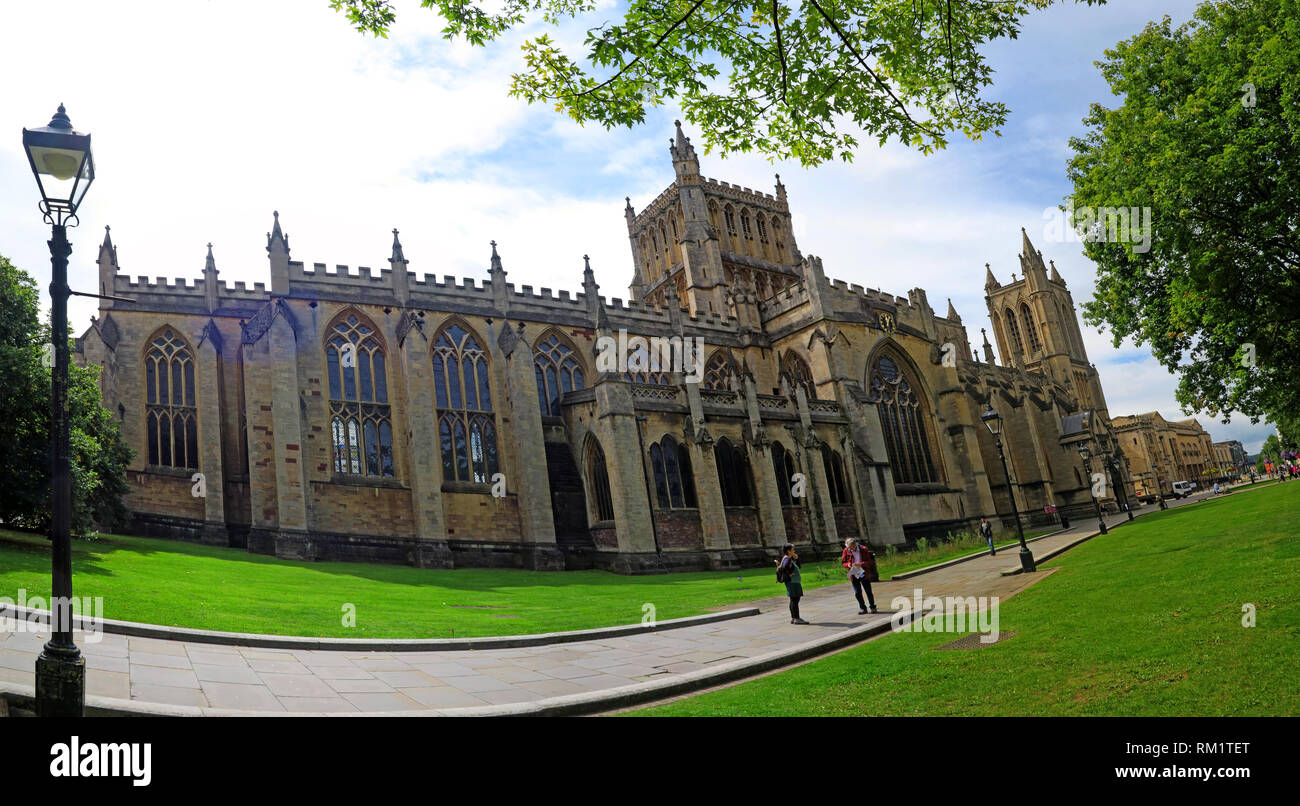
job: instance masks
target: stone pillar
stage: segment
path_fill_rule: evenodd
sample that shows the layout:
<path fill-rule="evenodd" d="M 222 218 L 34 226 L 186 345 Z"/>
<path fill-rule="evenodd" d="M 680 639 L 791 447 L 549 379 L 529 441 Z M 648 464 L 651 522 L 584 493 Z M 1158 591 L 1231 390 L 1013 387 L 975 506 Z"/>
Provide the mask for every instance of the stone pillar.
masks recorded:
<path fill-rule="evenodd" d="M 869 525 L 869 534 L 862 536 L 876 546 L 897 545 L 905 542 L 901 513 L 895 493 L 893 476 L 877 408 L 868 401 L 858 399 L 866 395 L 856 386 L 841 397 L 840 404 L 851 422 L 850 433 L 855 449 L 851 453 L 857 485 L 855 495 Z"/>
<path fill-rule="evenodd" d="M 717 570 L 730 570 L 740 565 L 732 549 L 713 447 L 714 442 L 706 427 L 698 383 L 684 383 L 690 414 L 689 427 L 686 442 L 691 461 L 704 545 L 710 568 Z"/>
<path fill-rule="evenodd" d="M 204 524 L 201 537 L 204 543 L 224 546 L 229 545 L 229 535 L 225 524 L 224 488 L 225 476 L 222 463 L 221 401 L 223 386 L 221 379 L 221 357 L 216 339 L 212 334 L 217 328 L 210 320 L 197 348 L 195 381 L 198 385 L 196 397 L 198 408 L 199 470 L 204 476 Z"/>
<path fill-rule="evenodd" d="M 762 545 L 780 548 L 787 542 L 787 537 L 778 483 L 787 483 L 777 479 L 767 439 L 763 429 L 757 399 L 757 392 L 752 374 L 745 373 L 743 382 L 749 419 L 750 438 L 747 445 L 751 470 L 755 485 L 756 503 L 762 535 Z"/>
<path fill-rule="evenodd" d="M 442 471 L 437 443 L 436 408 L 433 393 L 430 347 L 419 320 L 408 312 L 406 321 L 399 329 L 398 337 L 400 365 L 405 381 L 405 423 L 407 464 L 412 507 L 413 535 L 416 541 L 413 564 L 422 568 L 453 568 L 454 564 L 447 540 L 441 492 Z"/>
<path fill-rule="evenodd" d="M 516 456 L 516 465 L 506 473 L 507 490 L 517 494 L 525 566 L 534 570 L 564 570 L 564 557 L 556 542 L 544 437 L 531 348 L 520 330 L 512 330 L 510 322 L 503 319 L 499 338 L 492 340 L 493 366 L 503 368 L 510 415 L 508 427 L 501 430 L 501 438 L 514 440 L 515 451 L 499 451 L 504 456 Z"/>
<path fill-rule="evenodd" d="M 272 367 L 268 339 L 262 338 L 254 342 L 242 344 L 242 357 L 244 380 L 244 398 L 249 475 L 250 521 L 247 549 L 250 553 L 273 554 L 278 523 L 278 508 L 271 398 Z"/>
<path fill-rule="evenodd" d="M 812 494 L 809 511 L 814 545 L 819 537 L 823 543 L 834 544 L 839 542 L 838 531 L 835 520 L 833 504 L 830 495 L 829 483 L 820 451 L 820 442 L 812 428 L 810 412 L 805 390 L 801 385 L 795 391 L 801 423 L 802 435 L 801 443 L 804 456 L 804 469 Z"/>
<path fill-rule="evenodd" d="M 275 551 L 277 557 L 288 559 L 313 560 L 317 558 L 317 548 L 308 537 L 308 521 L 307 516 L 309 491 L 306 484 L 302 445 L 302 416 L 297 367 L 297 347 L 295 330 L 287 316 L 277 312 L 266 335 L 271 377 L 271 412 L 273 443 L 273 464 L 275 476 L 278 518 Z M 272 305 L 283 306 L 283 301 L 276 299 Z"/>
<path fill-rule="evenodd" d="M 659 569 L 659 563 L 641 445 L 641 439 L 630 392 L 623 382 L 603 381 L 594 386 L 597 424 L 594 429 L 604 452 L 613 508 L 619 556 L 616 560 L 616 568 L 623 572 Z"/>

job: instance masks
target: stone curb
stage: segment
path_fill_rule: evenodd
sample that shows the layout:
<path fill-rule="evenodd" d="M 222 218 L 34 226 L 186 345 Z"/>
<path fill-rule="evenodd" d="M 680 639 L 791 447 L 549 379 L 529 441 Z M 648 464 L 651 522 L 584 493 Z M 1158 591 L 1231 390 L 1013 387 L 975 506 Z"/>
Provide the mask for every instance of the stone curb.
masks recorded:
<path fill-rule="evenodd" d="M 232 645 L 260 648 L 375 652 L 456 651 L 518 648 L 622 637 L 700 625 L 758 615 L 760 608 L 751 607 L 656 622 L 584 630 L 510 636 L 495 636 L 459 639 L 362 639 L 280 636 L 212 631 L 101 619 L 98 623 L 104 632 L 134 637 L 186 641 L 203 644 Z M 50 624 L 50 612 L 0 603 L 0 612 L 11 618 Z M 74 615 L 74 625 L 83 629 L 88 620 Z"/>
<path fill-rule="evenodd" d="M 1034 562 L 1036 565 L 1046 562 L 1101 534 L 1100 531 L 1085 535 L 1078 539 L 1063 545 L 1041 556 L 1034 556 Z M 1008 569 L 1001 572 L 1001 576 L 1011 576 L 1024 573 L 1023 567 L 1018 566 Z M 1110 526 L 1108 528 L 1112 530 L 1117 526 Z"/>
<path fill-rule="evenodd" d="M 86 715 L 107 716 L 322 717 L 498 717 L 521 716 L 573 716 L 595 714 L 666 699 L 777 669 L 851 645 L 890 631 L 894 620 L 899 617 L 897 611 L 888 618 L 755 658 L 748 658 L 661 681 L 649 681 L 628 686 L 549 698 L 527 703 L 389 712 L 337 712 L 305 713 L 221 709 L 162 704 L 95 696 L 86 697 Z M 7 698 L 26 708 L 34 708 L 34 687 L 0 681 L 0 698 Z M 920 610 L 905 614 L 904 623 L 917 619 L 923 614 Z"/>
<path fill-rule="evenodd" d="M 900 574 L 891 575 L 886 581 L 906 580 L 923 574 L 943 569 L 974 560 L 988 555 L 985 549 L 972 554 Z M 1055 536 L 1067 530 L 1059 528 L 1059 530 L 1032 538 L 1026 539 L 1027 544 Z M 1005 550 L 1019 545 L 1018 540 L 1007 543 L 1004 547 L 998 547 L 998 550 Z"/>

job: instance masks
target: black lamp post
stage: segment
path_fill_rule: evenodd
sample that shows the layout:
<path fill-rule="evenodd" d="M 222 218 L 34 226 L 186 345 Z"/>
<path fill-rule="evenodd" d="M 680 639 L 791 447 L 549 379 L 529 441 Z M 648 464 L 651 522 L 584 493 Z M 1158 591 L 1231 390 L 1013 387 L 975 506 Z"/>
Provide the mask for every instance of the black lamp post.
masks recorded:
<path fill-rule="evenodd" d="M 1032 553 L 1026 545 L 1017 505 L 1015 500 L 1003 447 L 1001 434 L 1002 428 L 1002 418 L 989 404 L 985 413 L 980 417 L 994 438 L 1003 469 L 1020 545 L 1019 555 L 1023 571 L 1028 572 L 1036 571 L 1036 566 Z"/>
<path fill-rule="evenodd" d="M 1091 470 L 1090 453 L 1086 442 L 1081 442 L 1078 447 L 1078 451 L 1083 461 L 1090 483 L 1092 475 Z M 1102 515 L 1097 497 L 1093 492 L 1093 485 L 1090 484 L 1089 487 L 1096 514 L 1098 518 L 1099 528 L 1101 534 L 1107 534 L 1108 531 Z"/>
<path fill-rule="evenodd" d="M 1119 474 L 1124 486 L 1125 501 L 1127 509 L 1127 519 L 1130 521 L 1134 520 L 1132 497 L 1131 472 L 1128 459 L 1126 455 L 1121 453 L 1116 462 L 1116 472 Z"/>
<path fill-rule="evenodd" d="M 82 716 L 85 696 L 85 663 L 73 639 L 70 525 L 71 504 L 70 433 L 68 398 L 69 361 L 67 303 L 71 291 L 67 283 L 67 268 L 71 247 L 65 229 L 78 223 L 77 210 L 95 175 L 89 135 L 74 130 L 62 104 L 47 126 L 23 130 L 23 145 L 42 195 L 40 206 L 45 221 L 52 226 L 51 250 L 52 276 L 50 291 L 52 302 L 51 324 L 54 358 L 51 401 L 52 445 L 52 596 L 51 600 L 52 636 L 37 659 L 35 668 L 37 713 L 41 716 Z"/>

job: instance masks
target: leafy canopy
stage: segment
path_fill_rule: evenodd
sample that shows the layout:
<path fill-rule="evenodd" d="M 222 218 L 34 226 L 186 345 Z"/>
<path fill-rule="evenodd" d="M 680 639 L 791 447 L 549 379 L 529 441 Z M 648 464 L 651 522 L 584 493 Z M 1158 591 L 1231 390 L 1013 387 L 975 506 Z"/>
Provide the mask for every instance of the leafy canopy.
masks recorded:
<path fill-rule="evenodd" d="M 1006 123 L 1007 106 L 983 97 L 993 74 L 978 49 L 992 40 L 1017 37 L 1023 16 L 1061 0 L 682 0 L 630 0 L 611 16 L 605 0 L 420 0 L 444 19 L 443 36 L 482 46 L 517 28 L 541 25 L 555 30 L 582 16 L 600 20 L 586 30 L 580 57 L 567 52 L 546 31 L 523 41 L 523 68 L 513 75 L 509 94 L 534 103 L 546 103 L 580 123 L 595 122 L 608 128 L 644 123 L 647 109 L 673 101 L 703 134 L 706 150 L 723 154 L 756 150 L 773 159 L 797 159 L 807 167 L 838 158 L 851 161 L 859 129 L 883 144 L 891 139 L 928 153 L 945 146 L 954 131 L 976 140 Z M 385 37 L 396 19 L 390 0 L 329 0 L 360 31 Z M 1094 5 L 1106 0 L 1074 0 Z"/>
<path fill-rule="evenodd" d="M 0 500 L 0 521 L 7 527 L 46 529 L 51 521 L 50 477 L 51 465 L 51 370 L 46 364 L 49 355 L 49 327 L 39 321 L 39 295 L 33 278 L 0 255 L 0 374 L 5 386 L 0 402 Z M 73 492 L 72 530 L 82 534 L 97 525 L 108 527 L 124 519 L 126 512 L 121 498 L 127 490 L 125 471 L 131 453 L 122 440 L 118 422 L 101 404 L 97 367 L 70 366 L 69 395 Z"/>
<path fill-rule="evenodd" d="M 1233 411 L 1293 423 L 1300 414 L 1300 143 L 1300 11 L 1297 0 L 1225 0 L 1200 6 L 1191 22 L 1174 29 L 1168 17 L 1108 51 L 1098 67 L 1123 104 L 1113 110 L 1096 103 L 1085 120 L 1089 132 L 1070 141 L 1074 153 L 1068 168 L 1075 206 L 1150 207 L 1153 230 L 1150 251 L 1136 252 L 1132 244 L 1089 242 L 1084 250 L 1099 267 L 1095 298 L 1083 306 L 1086 322 L 1110 326 L 1116 346 L 1126 337 L 1150 346 L 1157 360 L 1180 375 L 1177 398 L 1182 406 L 1229 418 Z"/>

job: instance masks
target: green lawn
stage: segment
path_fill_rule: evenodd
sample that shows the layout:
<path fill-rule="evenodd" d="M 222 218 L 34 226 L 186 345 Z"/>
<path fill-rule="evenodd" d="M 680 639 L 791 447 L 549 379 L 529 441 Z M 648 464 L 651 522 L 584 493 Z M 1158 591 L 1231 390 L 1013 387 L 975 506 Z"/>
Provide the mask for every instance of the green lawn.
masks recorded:
<path fill-rule="evenodd" d="M 1000 606 L 1000 631 L 1019 634 L 987 648 L 969 651 L 935 650 L 959 636 L 951 633 L 897 633 L 794 669 L 700 696 L 636 712 L 645 715 L 1300 715 L 1300 583 L 1300 485 L 1285 484 L 1247 494 L 1236 494 L 1148 516 L 1081 545 L 1044 566 L 1059 571 Z M 1243 627 L 1243 604 L 1255 605 L 1257 626 Z"/>
<path fill-rule="evenodd" d="M 330 637 L 435 638 L 522 634 L 583 629 L 642 622 L 644 604 L 653 603 L 657 620 L 696 615 L 785 593 L 770 569 L 628 577 L 600 571 L 536 572 L 513 569 L 430 570 L 390 565 L 286 561 L 233 549 L 141 537 L 107 535 L 94 542 L 73 540 L 74 595 L 104 597 L 105 618 L 213 630 Z M 43 536 L 0 530 L 0 596 L 49 596 L 49 545 Z M 945 547 L 880 557 L 882 577 L 972 552 L 970 546 Z M 805 565 L 803 583 L 809 590 L 845 581 L 836 560 Z M 343 604 L 356 605 L 356 627 L 342 626 Z"/>

